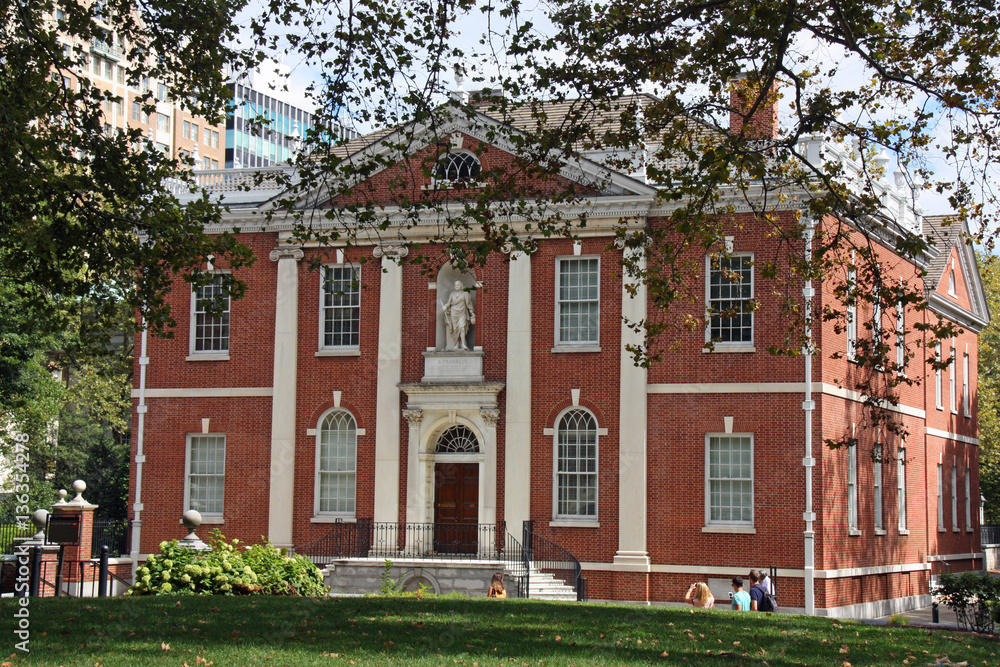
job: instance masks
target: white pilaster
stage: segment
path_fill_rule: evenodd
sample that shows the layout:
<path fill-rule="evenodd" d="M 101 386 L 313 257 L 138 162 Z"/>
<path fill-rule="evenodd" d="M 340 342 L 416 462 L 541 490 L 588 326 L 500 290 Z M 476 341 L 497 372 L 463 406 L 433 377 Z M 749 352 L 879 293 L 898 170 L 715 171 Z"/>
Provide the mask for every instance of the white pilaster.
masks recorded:
<path fill-rule="evenodd" d="M 485 441 L 484 450 L 483 474 L 480 479 L 480 500 L 479 523 L 492 525 L 496 523 L 497 517 L 496 481 L 497 477 L 497 443 L 496 428 L 499 418 L 499 410 L 495 408 L 485 408 L 480 410 L 480 416 L 485 427 L 483 433 Z"/>
<path fill-rule="evenodd" d="M 646 511 L 646 477 L 647 373 L 645 368 L 636 366 L 631 352 L 626 349 L 627 345 L 644 346 L 644 338 L 641 332 L 633 331 L 625 322 L 638 323 L 646 319 L 646 285 L 641 279 L 626 275 L 623 279 L 622 298 L 621 349 L 619 389 L 620 400 L 619 419 L 619 524 L 618 550 L 614 558 L 615 563 L 648 568 L 650 564 L 646 541 L 647 516 Z M 635 286 L 635 298 L 631 297 L 626 287 L 627 283 Z M 639 256 L 638 270 L 645 268 L 645 259 Z"/>
<path fill-rule="evenodd" d="M 300 248 L 289 247 L 275 249 L 270 254 L 270 259 L 277 262 L 277 273 L 271 438 L 268 537 L 276 547 L 292 547 L 292 537 L 295 470 L 295 416 L 297 381 L 298 266 L 298 262 L 304 256 Z"/>
<path fill-rule="evenodd" d="M 409 249 L 401 246 L 377 246 L 373 253 L 375 257 L 382 259 L 382 270 L 380 296 L 378 360 L 376 400 L 375 474 L 374 521 L 379 522 L 397 522 L 399 518 L 398 504 L 400 471 L 400 394 L 398 386 L 401 380 L 402 314 L 402 267 L 393 257 L 405 257 Z"/>
<path fill-rule="evenodd" d="M 425 465 L 420 457 L 420 450 L 421 424 L 424 411 L 416 409 L 407 409 L 402 412 L 409 425 L 408 439 L 406 511 L 406 521 L 410 523 L 423 523 L 427 521 L 425 514 L 426 500 Z"/>
<path fill-rule="evenodd" d="M 512 255 L 509 267 L 507 341 L 505 432 L 505 498 L 504 517 L 509 531 L 516 536 L 520 534 L 522 521 L 530 519 L 531 437 L 531 257 L 518 252 Z"/>

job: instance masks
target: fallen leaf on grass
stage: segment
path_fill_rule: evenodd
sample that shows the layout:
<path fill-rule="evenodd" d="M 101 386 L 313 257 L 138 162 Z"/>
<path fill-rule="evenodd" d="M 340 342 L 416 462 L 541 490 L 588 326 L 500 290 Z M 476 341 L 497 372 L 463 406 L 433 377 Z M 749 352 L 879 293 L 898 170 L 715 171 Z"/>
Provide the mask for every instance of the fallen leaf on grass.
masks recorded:
<path fill-rule="evenodd" d="M 660 657 L 665 657 L 663 658 L 669 657 L 669 652 L 665 651 L 660 654 Z"/>
<path fill-rule="evenodd" d="M 161 649 L 164 651 L 169 651 L 171 650 L 170 645 L 164 642 L 161 642 Z"/>

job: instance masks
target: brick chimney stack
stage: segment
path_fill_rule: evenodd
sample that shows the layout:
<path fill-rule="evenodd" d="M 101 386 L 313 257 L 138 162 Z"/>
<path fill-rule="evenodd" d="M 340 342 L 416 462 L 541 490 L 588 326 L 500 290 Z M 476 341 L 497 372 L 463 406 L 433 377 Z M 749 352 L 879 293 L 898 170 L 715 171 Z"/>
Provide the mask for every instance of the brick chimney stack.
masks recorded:
<path fill-rule="evenodd" d="M 741 132 L 751 139 L 776 139 L 778 135 L 778 105 L 779 95 L 777 81 L 773 82 L 770 90 L 751 118 L 746 117 L 759 95 L 761 84 L 754 73 L 745 73 L 730 82 L 730 110 L 729 114 L 730 134 L 738 136 Z"/>

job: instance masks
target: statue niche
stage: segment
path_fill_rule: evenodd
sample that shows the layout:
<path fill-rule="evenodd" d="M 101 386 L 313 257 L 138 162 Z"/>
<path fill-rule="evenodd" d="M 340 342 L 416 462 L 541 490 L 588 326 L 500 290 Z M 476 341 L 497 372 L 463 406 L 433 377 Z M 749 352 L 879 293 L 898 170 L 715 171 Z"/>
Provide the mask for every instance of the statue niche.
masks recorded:
<path fill-rule="evenodd" d="M 456 352 L 471 352 L 474 348 L 476 319 L 475 303 L 476 297 L 474 276 L 464 275 L 448 267 L 443 267 L 439 274 L 437 282 L 438 312 L 435 349 Z"/>

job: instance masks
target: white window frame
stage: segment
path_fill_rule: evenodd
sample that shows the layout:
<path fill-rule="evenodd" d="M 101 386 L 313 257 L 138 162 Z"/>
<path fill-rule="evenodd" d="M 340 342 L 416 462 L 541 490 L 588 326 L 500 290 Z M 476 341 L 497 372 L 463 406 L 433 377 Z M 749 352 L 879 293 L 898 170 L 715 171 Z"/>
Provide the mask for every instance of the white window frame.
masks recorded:
<path fill-rule="evenodd" d="M 943 463 L 937 463 L 937 508 L 938 530 L 940 532 L 945 532 L 946 530 L 944 514 L 944 490 L 943 486 L 944 482 L 943 467 Z"/>
<path fill-rule="evenodd" d="M 348 410 L 341 408 L 334 408 L 324 412 L 317 422 L 316 430 L 314 474 L 314 517 L 329 519 L 344 519 L 355 520 L 357 507 L 357 480 L 358 438 L 363 432 L 358 426 L 356 417 Z M 322 470 L 322 452 L 324 429 L 324 423 L 337 415 L 347 416 L 353 424 L 353 442 L 347 443 L 349 447 L 353 446 L 353 468 L 341 470 Z M 338 474 L 350 479 L 353 475 L 354 498 L 349 503 L 353 506 L 348 509 L 323 510 L 322 483 L 323 474 Z"/>
<path fill-rule="evenodd" d="M 882 448 L 881 443 L 876 443 L 875 448 L 873 464 L 873 501 L 874 531 L 876 535 L 883 535 L 887 532 L 884 530 L 883 499 Z"/>
<path fill-rule="evenodd" d="M 958 501 L 957 460 L 953 456 L 953 462 L 951 468 L 951 498 L 952 526 L 953 532 L 960 532 L 960 527 L 958 509 Z"/>
<path fill-rule="evenodd" d="M 189 347 L 189 360 L 195 359 L 228 360 L 231 346 L 232 323 L 231 314 L 231 297 L 226 296 L 226 307 L 222 315 L 227 316 L 225 326 L 226 326 L 225 347 L 218 349 L 198 350 L 197 324 L 198 314 L 205 312 L 198 310 L 198 288 L 192 285 L 190 304 Z M 215 271 L 214 275 L 217 283 L 221 280 L 221 276 L 226 275 L 228 271 Z M 211 318 L 215 320 L 220 318 Z"/>
<path fill-rule="evenodd" d="M 971 505 L 971 486 L 969 468 L 969 459 L 967 458 L 965 462 L 964 474 L 965 506 L 966 532 L 973 532 L 973 527 Z"/>
<path fill-rule="evenodd" d="M 225 466 L 227 442 L 225 434 L 219 433 L 199 433 L 186 435 L 184 481 L 184 511 L 191 509 L 197 509 L 202 515 L 202 523 L 222 523 L 224 519 L 225 505 Z M 223 494 L 220 502 L 222 507 L 221 511 L 215 512 L 203 511 L 196 507 L 192 507 L 191 496 L 191 482 L 192 444 L 196 439 L 221 438 L 223 451 L 222 464 L 222 473 L 204 473 L 205 476 L 222 477 Z"/>
<path fill-rule="evenodd" d="M 553 432 L 553 497 L 552 514 L 554 522 L 564 522 L 596 525 L 599 518 L 600 504 L 600 486 L 599 482 L 600 464 L 600 439 L 602 434 L 606 434 L 605 430 L 600 428 L 596 416 L 589 409 L 576 405 L 561 411 L 555 421 Z M 564 419 L 573 412 L 581 412 L 587 414 L 593 422 L 594 430 L 594 441 L 593 472 L 560 472 L 560 436 L 562 432 L 561 426 Z M 560 512 L 560 475 L 583 475 L 592 479 L 594 496 L 594 512 L 585 514 Z M 584 488 L 577 485 L 577 490 Z M 576 503 L 586 502 L 577 500 Z"/>
<path fill-rule="evenodd" d="M 857 357 L 857 308 L 856 303 L 850 303 L 845 306 L 846 318 L 846 353 L 848 361 L 855 361 Z M 849 299 L 856 294 L 857 288 L 857 273 L 856 269 L 852 268 L 847 271 L 847 295 Z M 851 261 L 853 262 L 853 253 Z"/>
<path fill-rule="evenodd" d="M 943 411 L 943 378 L 942 376 L 943 370 L 939 367 L 935 369 L 935 400 L 936 408 Z M 942 346 L 939 340 L 935 347 L 935 359 L 939 365 L 942 361 Z"/>
<path fill-rule="evenodd" d="M 956 282 L 955 271 L 952 267 L 949 273 L 948 286 L 948 295 L 957 298 L 956 287 Z"/>
<path fill-rule="evenodd" d="M 754 510 L 754 435 L 750 433 L 706 433 L 705 440 L 705 523 L 706 528 L 754 529 Z M 712 440 L 721 438 L 740 439 L 748 439 L 750 448 L 750 478 L 717 478 L 721 481 L 725 480 L 750 481 L 750 520 L 717 520 L 712 518 L 712 485 L 713 479 L 711 475 L 711 450 Z"/>
<path fill-rule="evenodd" d="M 897 494 L 898 516 L 898 532 L 902 535 L 908 535 L 906 509 L 907 511 L 906 485 L 905 470 L 906 469 L 905 448 L 901 447 L 898 454 L 897 461 Z"/>
<path fill-rule="evenodd" d="M 901 376 L 906 376 L 905 339 L 905 307 L 901 295 L 896 305 L 896 359 L 897 371 Z M 903 289 L 903 280 L 901 276 L 899 279 L 900 293 Z"/>
<path fill-rule="evenodd" d="M 948 367 L 949 371 L 949 391 L 950 407 L 952 414 L 958 414 L 956 371 L 956 348 L 952 345 L 950 359 Z"/>
<path fill-rule="evenodd" d="M 966 350 L 963 357 L 963 369 L 962 392 L 962 401 L 964 417 L 971 418 L 971 411 L 970 390 L 969 386 L 970 380 L 969 371 L 970 373 L 970 356 L 968 350 L 968 346 L 966 346 Z"/>
<path fill-rule="evenodd" d="M 349 354 L 358 354 L 360 350 L 361 286 L 361 267 L 347 263 L 323 265 L 320 275 L 319 296 L 318 349 L 320 353 Z M 343 344 L 326 344 L 326 332 L 327 314 L 347 310 L 356 311 L 356 318 L 352 318 L 351 322 L 356 322 L 357 343 Z M 345 297 L 350 296 L 356 288 L 357 300 L 357 305 L 326 305 L 326 297 L 327 273 L 340 270 L 352 271 L 354 275 L 351 286 L 352 292 L 344 292 Z"/>
<path fill-rule="evenodd" d="M 430 188 L 448 188 L 457 183 L 461 183 L 471 187 L 476 186 L 482 169 L 482 164 L 480 159 L 471 151 L 459 149 L 460 150 L 450 151 L 440 156 L 432 170 Z M 456 179 L 448 179 L 438 178 L 437 173 L 443 162 L 447 161 L 449 163 L 448 168 L 455 162 L 461 160 L 467 160 L 468 158 L 472 159 L 477 167 L 475 176 L 463 177 Z"/>
<path fill-rule="evenodd" d="M 601 322 L 600 312 L 601 290 L 601 259 L 599 255 L 575 255 L 556 257 L 555 274 L 555 349 L 563 351 L 599 351 Z M 596 261 L 597 293 L 594 299 L 562 300 L 562 268 L 564 264 L 577 263 L 586 261 Z M 586 340 L 563 340 L 563 329 L 561 325 L 563 304 L 579 304 L 584 303 L 596 305 L 594 338 Z"/>
<path fill-rule="evenodd" d="M 849 535 L 854 536 L 858 536 L 862 534 L 858 526 L 858 497 L 857 466 L 857 452 L 858 446 L 856 440 L 852 439 L 852 443 L 847 447 L 848 467 L 847 493 L 848 509 L 848 521 Z"/>
<path fill-rule="evenodd" d="M 752 304 L 755 298 L 755 273 L 754 254 L 750 252 L 739 252 L 726 255 L 710 254 L 705 256 L 705 293 L 706 315 L 705 342 L 715 350 L 722 351 L 753 351 L 755 336 L 755 311 L 751 309 L 749 326 L 750 336 L 749 340 L 731 341 L 714 340 L 713 331 L 713 302 L 727 302 L 738 301 Z M 721 259 L 732 259 L 749 260 L 749 296 L 738 299 L 713 299 L 711 294 L 713 273 L 722 273 L 715 263 Z M 744 282 L 740 281 L 729 284 L 743 286 Z M 720 322 L 719 332 L 723 329 Z M 729 320 L 734 318 L 719 318 Z"/>

